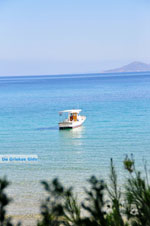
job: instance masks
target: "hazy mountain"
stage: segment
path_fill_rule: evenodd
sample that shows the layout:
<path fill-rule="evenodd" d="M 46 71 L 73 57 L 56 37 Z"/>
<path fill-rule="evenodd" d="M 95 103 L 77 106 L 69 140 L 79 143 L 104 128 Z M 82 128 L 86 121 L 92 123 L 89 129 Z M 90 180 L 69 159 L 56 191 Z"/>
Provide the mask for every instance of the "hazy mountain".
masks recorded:
<path fill-rule="evenodd" d="M 133 62 L 129 64 L 119 68 L 108 70 L 104 72 L 108 73 L 123 72 L 135 72 L 150 71 L 150 64 L 148 64 L 140 62 Z"/>

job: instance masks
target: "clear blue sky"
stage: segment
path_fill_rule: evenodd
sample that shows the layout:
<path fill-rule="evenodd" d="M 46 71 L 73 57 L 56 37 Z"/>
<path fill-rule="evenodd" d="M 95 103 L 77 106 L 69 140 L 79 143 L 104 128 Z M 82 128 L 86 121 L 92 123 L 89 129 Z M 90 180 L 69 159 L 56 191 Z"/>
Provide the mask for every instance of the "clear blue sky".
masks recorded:
<path fill-rule="evenodd" d="M 52 0 L 0 0 L 0 75 L 24 75 L 55 74 L 74 73 L 97 72 L 126 64 L 132 61 L 142 61 L 150 64 L 150 0 Z"/>

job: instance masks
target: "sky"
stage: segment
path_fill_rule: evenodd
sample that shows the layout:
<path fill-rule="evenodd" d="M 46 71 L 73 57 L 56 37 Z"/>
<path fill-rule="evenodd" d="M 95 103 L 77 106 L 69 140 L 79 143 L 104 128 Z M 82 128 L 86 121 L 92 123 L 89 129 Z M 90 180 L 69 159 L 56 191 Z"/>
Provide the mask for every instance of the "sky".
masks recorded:
<path fill-rule="evenodd" d="M 140 61 L 150 63 L 150 0 L 52 0 L 0 0 L 0 76 L 11 75 L 40 75 L 82 73 L 97 73 L 109 69 L 119 67 L 134 61 Z"/>

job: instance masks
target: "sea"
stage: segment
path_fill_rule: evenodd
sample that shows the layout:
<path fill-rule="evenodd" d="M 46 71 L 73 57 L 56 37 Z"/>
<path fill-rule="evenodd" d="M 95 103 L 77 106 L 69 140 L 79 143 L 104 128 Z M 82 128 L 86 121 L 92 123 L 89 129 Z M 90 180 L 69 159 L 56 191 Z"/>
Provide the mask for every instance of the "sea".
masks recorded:
<path fill-rule="evenodd" d="M 44 180 L 50 181 L 56 177 L 66 186 L 73 186 L 78 196 L 82 199 L 84 187 L 88 186 L 88 180 L 91 175 L 95 175 L 99 178 L 103 179 L 107 181 L 110 173 L 110 159 L 113 158 L 114 163 L 118 177 L 119 183 L 123 183 L 126 177 L 123 166 L 123 161 L 127 154 L 130 158 L 131 153 L 136 161 L 137 168 L 141 170 L 146 161 L 149 167 L 150 161 L 150 72 L 140 72 L 136 73 L 92 74 L 34 76 L 20 76 L 0 77 L 0 155 L 37 155 L 39 160 L 35 163 L 0 163 L 0 177 L 6 176 L 11 183 L 8 189 L 8 194 L 13 200 L 8 210 L 10 215 L 27 218 L 32 215 L 37 215 L 40 211 L 40 204 L 45 192 L 40 182 Z M 66 109 L 82 109 L 81 115 L 85 115 L 87 118 L 83 126 L 72 130 L 59 130 L 58 125 L 60 117 L 58 112 Z"/>

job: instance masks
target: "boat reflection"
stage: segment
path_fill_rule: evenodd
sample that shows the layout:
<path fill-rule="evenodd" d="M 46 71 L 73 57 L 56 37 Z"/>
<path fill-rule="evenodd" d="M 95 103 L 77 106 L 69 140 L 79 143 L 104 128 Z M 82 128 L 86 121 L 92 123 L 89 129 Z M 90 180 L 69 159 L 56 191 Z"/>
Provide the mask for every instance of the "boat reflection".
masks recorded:
<path fill-rule="evenodd" d="M 70 147 L 70 145 L 77 146 L 82 145 L 84 135 L 85 129 L 83 126 L 80 127 L 72 129 L 61 130 L 59 131 L 60 141 L 62 145 L 64 142 L 65 146 L 67 142 Z"/>

